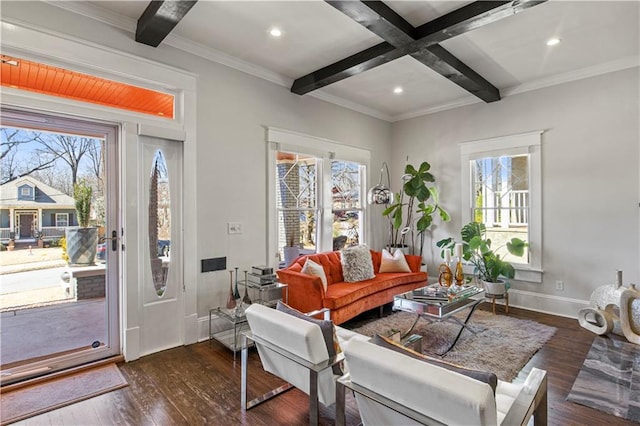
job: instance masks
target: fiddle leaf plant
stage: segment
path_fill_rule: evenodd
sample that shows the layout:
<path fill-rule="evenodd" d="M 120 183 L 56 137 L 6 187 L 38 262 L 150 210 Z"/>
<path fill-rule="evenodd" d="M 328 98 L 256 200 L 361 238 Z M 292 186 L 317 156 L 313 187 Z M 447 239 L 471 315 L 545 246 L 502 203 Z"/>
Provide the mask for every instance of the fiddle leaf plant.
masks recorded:
<path fill-rule="evenodd" d="M 501 256 L 495 252 L 504 246 L 499 247 L 495 250 L 491 248 L 492 240 L 486 237 L 486 228 L 484 224 L 475 222 L 471 222 L 463 226 L 461 230 L 461 235 L 463 247 L 463 259 L 474 265 L 474 272 L 481 280 L 494 283 L 499 282 L 499 277 L 514 278 L 515 274 L 515 270 L 513 266 L 510 262 L 504 260 Z M 513 238 L 505 244 L 506 248 L 512 255 L 520 257 L 524 255 L 528 243 L 518 238 Z M 449 238 L 438 241 L 436 245 L 442 249 L 442 254 L 447 250 L 454 248 L 456 241 L 452 238 Z"/>
<path fill-rule="evenodd" d="M 429 171 L 431 167 L 429 163 L 425 161 L 416 169 L 413 165 L 407 164 L 402 177 L 403 183 L 401 190 L 395 197 L 395 202 L 383 211 L 383 215 L 389 217 L 393 228 L 391 242 L 393 247 L 400 247 L 404 246 L 408 237 L 414 251 L 417 244 L 420 248 L 419 256 L 422 256 L 425 232 L 433 225 L 433 216 L 437 211 L 444 222 L 450 220 L 449 214 L 439 205 L 439 198 L 437 189 L 435 185 L 435 178 Z M 414 220 L 414 214 L 417 216 Z"/>

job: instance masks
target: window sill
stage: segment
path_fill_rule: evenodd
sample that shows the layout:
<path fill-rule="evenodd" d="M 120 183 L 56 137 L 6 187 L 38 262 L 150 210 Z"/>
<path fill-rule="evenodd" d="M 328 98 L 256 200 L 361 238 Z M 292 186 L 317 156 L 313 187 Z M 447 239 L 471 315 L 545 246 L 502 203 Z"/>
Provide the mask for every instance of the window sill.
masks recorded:
<path fill-rule="evenodd" d="M 519 281 L 537 283 L 542 283 L 542 281 L 544 270 L 535 268 L 520 266 L 514 266 L 516 270 L 516 274 L 514 280 Z M 470 264 L 463 264 L 463 271 L 465 275 L 474 275 L 474 266 Z M 455 269 L 455 264 L 451 266 Z"/>

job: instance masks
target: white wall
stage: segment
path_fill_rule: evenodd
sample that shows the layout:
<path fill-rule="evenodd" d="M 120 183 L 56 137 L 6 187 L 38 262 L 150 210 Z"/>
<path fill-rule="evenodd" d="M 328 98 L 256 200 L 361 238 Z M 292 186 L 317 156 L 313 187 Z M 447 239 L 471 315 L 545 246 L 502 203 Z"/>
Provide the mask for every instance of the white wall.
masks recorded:
<path fill-rule="evenodd" d="M 184 190 L 197 192 L 196 205 L 185 205 L 185 212 L 196 210 L 197 242 L 185 241 L 185 245 L 196 244 L 196 258 L 185 258 L 185 268 L 200 269 L 200 258 L 226 256 L 228 269 L 238 265 L 242 269 L 266 262 L 266 160 L 265 125 L 292 130 L 372 150 L 370 179 L 377 181 L 380 164 L 389 157 L 390 123 L 310 97 L 291 94 L 288 89 L 165 45 L 155 48 L 136 43 L 132 34 L 40 2 L 2 2 L 2 20 L 25 22 L 34 27 L 64 34 L 183 69 L 197 75 L 197 131 L 195 164 L 185 157 L 184 173 L 196 173 L 196 187 Z M 185 283 L 197 286 L 197 310 L 200 319 L 208 315 L 208 308 L 225 304 L 228 285 L 228 271 L 197 273 L 197 283 Z M 242 222 L 243 235 L 227 235 L 228 221 Z M 370 241 L 372 246 L 381 245 L 379 235 L 374 235 Z M 374 215 L 374 224 L 382 223 L 381 217 Z M 113 64 L 113 69 L 118 70 L 118 64 Z"/>
<path fill-rule="evenodd" d="M 395 123 L 392 129 L 392 154 L 394 170 L 400 170 L 407 154 L 411 163 L 429 160 L 438 182 L 442 202 L 452 215 L 453 221 L 436 227 L 430 249 L 439 239 L 452 235 L 458 236 L 461 225 L 460 157 L 458 143 L 537 130 L 546 130 L 542 137 L 543 220 L 543 284 L 514 282 L 516 303 L 538 309 L 574 316 L 577 300 L 588 300 L 594 288 L 614 281 L 615 269 L 623 269 L 625 284 L 640 282 L 639 217 L 640 178 L 638 169 L 640 151 L 639 68 L 627 70 L 555 86 L 506 98 L 494 103 L 474 105 Z M 555 280 L 564 281 L 565 291 L 555 291 Z M 436 270 L 433 259 L 428 270 Z M 438 253 L 433 249 L 431 259 Z"/>

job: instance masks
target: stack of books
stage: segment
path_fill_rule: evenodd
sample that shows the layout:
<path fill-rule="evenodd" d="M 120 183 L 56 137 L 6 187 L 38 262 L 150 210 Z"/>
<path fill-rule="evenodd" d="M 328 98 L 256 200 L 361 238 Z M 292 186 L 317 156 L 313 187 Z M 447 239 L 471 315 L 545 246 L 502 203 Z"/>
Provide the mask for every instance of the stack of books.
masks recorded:
<path fill-rule="evenodd" d="M 273 272 L 273 268 L 265 266 L 252 266 L 251 271 L 248 275 L 248 280 L 250 284 L 260 286 L 264 286 L 271 285 L 275 284 L 276 280 L 276 276 Z"/>

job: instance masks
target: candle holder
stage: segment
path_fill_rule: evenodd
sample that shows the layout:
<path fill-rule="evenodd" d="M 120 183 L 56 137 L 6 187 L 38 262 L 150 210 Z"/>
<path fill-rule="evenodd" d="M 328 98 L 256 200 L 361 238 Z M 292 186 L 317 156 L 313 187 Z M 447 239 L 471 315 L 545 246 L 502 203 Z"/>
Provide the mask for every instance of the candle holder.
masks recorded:
<path fill-rule="evenodd" d="M 439 274 L 438 283 L 442 286 L 451 287 L 453 280 L 453 274 L 447 262 L 444 262 L 439 265 Z"/>
<path fill-rule="evenodd" d="M 463 283 L 464 277 L 461 259 L 462 258 L 458 257 L 455 275 L 456 285 L 462 287 Z"/>

